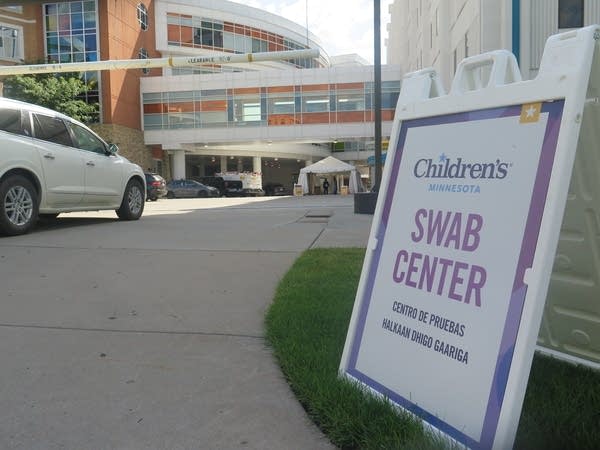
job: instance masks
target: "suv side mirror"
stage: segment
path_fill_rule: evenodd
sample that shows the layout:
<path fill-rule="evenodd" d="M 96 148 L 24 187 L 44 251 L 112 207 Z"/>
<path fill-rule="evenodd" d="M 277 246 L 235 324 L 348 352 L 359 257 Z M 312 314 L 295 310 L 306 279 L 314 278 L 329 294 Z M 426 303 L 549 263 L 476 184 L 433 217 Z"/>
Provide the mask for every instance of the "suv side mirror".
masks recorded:
<path fill-rule="evenodd" d="M 108 151 L 110 155 L 116 155 L 119 149 L 117 145 L 113 143 L 109 143 L 108 146 Z"/>

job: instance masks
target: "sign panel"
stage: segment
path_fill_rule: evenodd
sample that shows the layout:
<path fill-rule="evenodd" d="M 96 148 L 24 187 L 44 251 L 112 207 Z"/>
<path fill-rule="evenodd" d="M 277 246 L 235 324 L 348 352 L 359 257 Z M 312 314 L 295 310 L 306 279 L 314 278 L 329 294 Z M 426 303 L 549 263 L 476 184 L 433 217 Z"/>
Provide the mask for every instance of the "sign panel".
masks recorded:
<path fill-rule="evenodd" d="M 518 332 L 522 325 L 521 316 L 527 291 L 526 272 L 532 265 L 553 166 L 564 101 L 556 100 L 494 108 L 403 121 L 398 132 L 397 146 L 382 201 L 381 216 L 374 234 L 378 242 L 368 266 L 355 328 L 345 369 L 347 373 L 471 448 L 491 448 L 494 441 Z"/>

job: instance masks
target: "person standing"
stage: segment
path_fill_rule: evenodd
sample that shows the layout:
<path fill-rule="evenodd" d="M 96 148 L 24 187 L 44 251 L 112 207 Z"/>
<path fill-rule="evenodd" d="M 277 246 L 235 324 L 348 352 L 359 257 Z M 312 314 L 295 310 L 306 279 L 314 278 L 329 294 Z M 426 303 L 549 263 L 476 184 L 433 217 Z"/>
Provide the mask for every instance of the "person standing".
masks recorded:
<path fill-rule="evenodd" d="M 324 195 L 327 195 L 328 193 L 329 183 L 327 179 L 325 179 L 323 183 L 323 191 Z"/>

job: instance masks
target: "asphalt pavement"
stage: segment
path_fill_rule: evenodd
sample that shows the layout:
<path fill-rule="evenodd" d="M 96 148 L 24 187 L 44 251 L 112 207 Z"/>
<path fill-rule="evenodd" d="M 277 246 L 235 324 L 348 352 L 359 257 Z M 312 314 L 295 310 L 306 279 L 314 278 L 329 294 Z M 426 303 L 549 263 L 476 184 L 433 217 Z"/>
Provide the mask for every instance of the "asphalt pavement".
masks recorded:
<path fill-rule="evenodd" d="M 2 289 L 0 308 L 0 449 L 327 449 L 333 447 L 308 418 L 285 381 L 264 338 L 264 316 L 279 281 L 302 251 L 316 247 L 365 247 L 373 216 L 353 213 L 353 196 L 320 196 L 265 198 L 180 199 L 149 202 L 140 222 L 119 222 L 113 212 L 62 214 L 56 222 L 38 226 L 30 235 L 0 238 L 0 277 Z"/>

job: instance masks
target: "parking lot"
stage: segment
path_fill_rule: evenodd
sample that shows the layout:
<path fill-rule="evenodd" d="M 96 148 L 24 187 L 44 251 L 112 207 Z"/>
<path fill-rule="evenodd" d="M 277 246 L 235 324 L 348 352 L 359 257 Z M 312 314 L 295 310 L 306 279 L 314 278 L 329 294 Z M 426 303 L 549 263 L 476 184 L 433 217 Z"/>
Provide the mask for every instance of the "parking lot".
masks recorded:
<path fill-rule="evenodd" d="M 317 429 L 309 422 L 281 375 L 263 337 L 263 319 L 276 286 L 300 252 L 312 247 L 365 246 L 372 216 L 354 214 L 352 196 L 315 196 L 311 197 L 182 199 L 147 202 L 143 218 L 136 222 L 119 222 L 113 212 L 62 214 L 55 223 L 41 224 L 29 235 L 0 238 L 0 274 L 3 294 L 0 304 L 0 400 L 0 448 L 46 449 L 63 448 L 153 448 L 176 449 L 201 448 L 312 449 L 330 447 Z"/>

